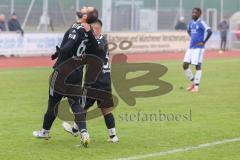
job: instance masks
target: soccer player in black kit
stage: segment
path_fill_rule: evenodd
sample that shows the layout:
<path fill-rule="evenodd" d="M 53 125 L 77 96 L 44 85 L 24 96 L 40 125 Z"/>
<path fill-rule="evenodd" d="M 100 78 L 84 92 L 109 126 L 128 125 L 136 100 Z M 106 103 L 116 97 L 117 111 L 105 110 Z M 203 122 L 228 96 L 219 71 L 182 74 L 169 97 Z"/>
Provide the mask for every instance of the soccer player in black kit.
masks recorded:
<path fill-rule="evenodd" d="M 91 29 L 89 24 L 90 24 L 96 21 L 98 17 L 98 11 L 93 7 L 82 7 L 77 14 L 78 22 L 73 24 L 71 28 L 67 30 L 67 31 L 64 35 L 60 48 L 57 47 L 57 52 L 51 56 L 52 60 L 57 59 L 57 60 L 53 67 L 54 70 L 50 82 L 49 93 L 48 108 L 44 118 L 42 130 L 33 132 L 33 136 L 37 138 L 49 139 L 50 137 L 49 135 L 51 127 L 56 117 L 55 112 L 55 108 L 63 97 L 67 97 L 70 102 L 70 99 L 74 100 L 74 103 L 70 103 L 71 108 L 75 116 L 75 121 L 79 129 L 81 137 L 81 142 L 84 147 L 87 147 L 89 140 L 89 135 L 87 131 L 86 124 L 86 115 L 84 110 L 81 106 L 81 102 L 80 101 L 81 97 L 77 96 L 62 95 L 54 91 L 54 82 L 58 73 L 57 68 L 62 64 L 68 60 L 74 57 L 78 57 L 85 52 L 86 45 L 93 49 L 98 47 L 98 43 Z M 83 68 L 78 68 L 67 78 L 66 83 L 73 85 L 82 85 Z M 77 113 L 78 117 L 76 117 Z"/>
<path fill-rule="evenodd" d="M 107 39 L 103 36 L 101 31 L 102 29 L 102 24 L 101 20 L 97 20 L 97 21 L 90 25 L 92 26 L 94 30 L 94 34 L 98 42 L 98 47 L 96 55 L 97 56 L 103 61 L 103 64 L 102 71 L 98 77 L 95 83 L 90 85 L 84 84 L 85 87 L 88 87 L 96 89 L 105 91 L 110 93 L 112 92 L 111 81 L 111 72 L 109 64 L 109 55 L 108 44 Z M 100 108 L 104 118 L 107 129 L 108 129 L 109 137 L 108 141 L 114 143 L 118 142 L 119 140 L 116 134 L 115 124 L 115 120 L 113 115 L 111 111 L 112 111 L 113 104 L 112 96 L 108 97 L 112 103 L 108 103 L 111 105 L 106 106 L 103 104 L 98 100 L 91 98 L 87 98 L 81 102 L 85 102 L 85 104 L 83 104 L 84 108 L 87 111 L 97 100 L 98 107 Z M 74 123 L 73 127 L 72 125 L 66 122 L 63 122 L 63 126 L 65 130 L 66 131 L 70 133 L 74 136 L 78 136 L 78 126 Z M 86 54 L 90 54 L 92 53 L 91 48 L 89 50 L 87 47 Z"/>

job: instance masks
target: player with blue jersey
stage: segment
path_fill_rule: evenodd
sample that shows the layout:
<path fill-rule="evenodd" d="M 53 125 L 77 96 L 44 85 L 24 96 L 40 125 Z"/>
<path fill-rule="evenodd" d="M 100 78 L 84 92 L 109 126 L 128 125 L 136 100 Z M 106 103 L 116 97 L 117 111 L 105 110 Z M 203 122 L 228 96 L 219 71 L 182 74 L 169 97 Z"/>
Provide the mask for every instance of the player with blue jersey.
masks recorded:
<path fill-rule="evenodd" d="M 194 92 L 198 92 L 199 90 L 200 81 L 202 76 L 202 72 L 201 65 L 203 60 L 203 56 L 205 51 L 205 45 L 207 41 L 208 41 L 212 34 L 212 30 L 211 29 L 206 23 L 206 22 L 201 19 L 201 14 L 202 12 L 200 8 L 194 8 L 192 11 L 192 20 L 188 25 L 188 30 L 187 28 L 188 33 L 191 38 L 190 42 L 190 46 L 185 55 L 184 60 L 183 67 L 185 74 L 192 83 L 191 84 L 187 89 L 189 91 Z M 191 64 L 196 66 L 196 72 L 195 77 L 192 72 L 192 71 L 189 67 L 190 63 Z"/>

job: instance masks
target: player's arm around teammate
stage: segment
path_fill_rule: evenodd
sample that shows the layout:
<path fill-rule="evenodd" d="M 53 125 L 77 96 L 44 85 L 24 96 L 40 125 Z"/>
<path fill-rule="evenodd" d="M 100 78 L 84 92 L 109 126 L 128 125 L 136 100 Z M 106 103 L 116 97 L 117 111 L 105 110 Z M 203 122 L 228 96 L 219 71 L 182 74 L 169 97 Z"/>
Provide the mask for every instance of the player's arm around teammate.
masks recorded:
<path fill-rule="evenodd" d="M 98 42 L 98 46 L 97 51 L 95 55 L 102 59 L 104 63 L 104 65 L 102 71 L 97 79 L 97 81 L 93 84 L 85 86 L 86 87 L 88 87 L 104 91 L 110 93 L 112 92 L 111 83 L 111 77 L 109 63 L 109 56 L 108 43 L 104 36 L 102 34 L 102 22 L 98 19 L 96 22 L 92 24 L 92 26 L 94 30 L 94 34 Z M 106 98 L 110 101 L 109 102 L 105 103 L 93 98 L 86 98 L 85 102 L 84 107 L 86 111 L 97 102 L 98 106 L 101 110 L 103 117 L 104 115 L 105 124 L 108 130 L 109 136 L 109 137 L 108 141 L 114 143 L 118 142 L 119 140 L 116 134 L 115 123 L 115 119 L 113 113 L 112 115 L 113 105 L 113 100 L 111 95 L 108 95 L 110 96 Z M 72 127 L 69 123 L 65 122 L 63 124 L 64 129 L 68 132 L 75 136 L 77 136 L 78 128 L 75 122 L 73 126 Z M 89 51 L 90 54 L 93 51 Z"/>
<path fill-rule="evenodd" d="M 89 142 L 89 135 L 86 128 L 86 117 L 84 109 L 80 105 L 80 97 L 76 96 L 75 97 L 68 95 L 64 95 L 55 91 L 54 88 L 56 78 L 58 75 L 58 67 L 65 62 L 75 56 L 78 56 L 78 47 L 87 42 L 90 36 L 94 37 L 92 33 L 84 28 L 81 24 L 84 23 L 91 23 L 95 21 L 98 17 L 98 11 L 93 7 L 83 7 L 80 11 L 78 16 L 80 21 L 78 23 L 74 23 L 70 29 L 65 33 L 60 48 L 57 48 L 57 52 L 52 57 L 52 59 L 57 58 L 57 61 L 54 66 L 54 71 L 51 77 L 49 91 L 48 109 L 44 116 L 43 126 L 41 130 L 33 132 L 33 136 L 37 138 L 42 138 L 47 139 L 51 137 L 49 135 L 52 124 L 56 118 L 58 104 L 64 96 L 68 98 L 73 99 L 74 101 L 71 106 L 72 111 L 78 114 L 75 114 L 75 119 L 81 133 L 81 143 L 86 147 Z M 71 84 L 74 83 L 81 83 L 81 71 L 80 74 L 75 74 L 74 76 L 70 75 L 68 78 Z M 88 36 L 84 33 L 87 32 Z"/>

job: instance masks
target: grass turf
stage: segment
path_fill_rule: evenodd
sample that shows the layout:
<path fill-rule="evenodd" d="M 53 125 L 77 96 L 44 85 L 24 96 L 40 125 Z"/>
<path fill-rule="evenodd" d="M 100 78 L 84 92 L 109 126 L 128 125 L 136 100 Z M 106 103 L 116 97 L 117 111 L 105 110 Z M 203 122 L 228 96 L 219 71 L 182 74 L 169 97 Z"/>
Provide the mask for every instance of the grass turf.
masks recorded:
<path fill-rule="evenodd" d="M 168 67 L 169 71 L 161 79 L 171 83 L 174 87 L 173 91 L 160 97 L 144 98 L 137 99 L 137 106 L 133 107 L 129 107 L 121 100 L 116 110 L 114 110 L 118 134 L 121 143 L 115 144 L 106 143 L 107 133 L 102 117 L 87 122 L 91 137 L 91 143 L 89 149 L 74 147 L 79 143 L 79 139 L 71 136 L 64 132 L 61 126 L 61 121 L 57 119 L 53 126 L 50 140 L 39 140 L 32 137 L 32 131 L 41 128 L 43 116 L 47 106 L 48 90 L 48 77 L 52 70 L 48 68 L 14 69 L 0 70 L 0 122 L 1 126 L 0 137 L 0 159 L 23 160 L 53 160 L 64 159 L 68 160 L 93 159 L 113 159 L 146 154 L 189 146 L 195 146 L 199 144 L 217 141 L 229 138 L 233 138 L 240 137 L 240 121 L 239 117 L 240 113 L 240 76 L 239 72 L 240 66 L 240 59 L 234 59 L 230 60 L 216 60 L 206 61 L 204 64 L 202 83 L 201 89 L 199 93 L 193 94 L 189 93 L 184 90 L 188 83 L 182 71 L 180 62 L 167 62 L 161 63 Z M 173 160 L 204 160 L 208 159 L 215 160 L 240 160 L 240 143 L 236 142 L 188 152 L 150 158 L 150 159 Z M 173 114 L 189 115 L 191 110 L 191 120 L 185 119 L 178 121 L 167 120 L 147 121 L 144 116 L 160 112 L 168 115 Z M 141 73 L 131 73 L 130 77 L 137 76 Z M 141 113 L 139 120 L 133 117 Z"/>

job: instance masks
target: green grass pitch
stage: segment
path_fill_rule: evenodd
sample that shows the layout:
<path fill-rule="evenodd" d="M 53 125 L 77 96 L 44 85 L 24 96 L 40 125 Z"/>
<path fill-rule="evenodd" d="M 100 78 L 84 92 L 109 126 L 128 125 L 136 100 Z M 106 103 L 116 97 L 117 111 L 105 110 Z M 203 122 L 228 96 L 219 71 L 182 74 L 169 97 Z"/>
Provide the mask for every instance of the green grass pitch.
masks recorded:
<path fill-rule="evenodd" d="M 43 116 L 47 106 L 48 92 L 48 78 L 51 72 L 51 68 L 12 69 L 0 70 L 0 160 L 57 160 L 61 159 L 70 160 L 78 160 L 85 159 L 89 160 L 98 159 L 98 160 L 115 159 L 147 154 L 191 146 L 196 146 L 200 144 L 240 137 L 240 59 L 230 59 L 226 60 L 208 60 L 204 62 L 202 84 L 199 93 L 193 94 L 186 92 L 184 88 L 188 85 L 187 80 L 183 73 L 180 62 L 175 61 L 160 63 L 168 67 L 169 71 L 161 79 L 171 83 L 174 87 L 173 91 L 160 97 L 144 98 L 137 99 L 137 107 L 129 107 L 121 99 L 118 107 L 114 111 L 116 122 L 118 135 L 120 139 L 120 143 L 116 144 L 110 144 L 106 142 L 107 138 L 107 131 L 102 117 L 88 121 L 88 127 L 91 137 L 91 142 L 89 148 L 77 148 L 76 145 L 79 144 L 79 140 L 64 132 L 61 126 L 61 122 L 58 118 L 53 125 L 50 140 L 40 140 L 32 137 L 32 131 L 41 128 Z M 172 160 L 240 160 L 240 142 L 229 143 L 187 152 L 149 158 L 149 159 Z M 133 115 L 139 113 L 149 115 L 160 111 L 167 114 L 175 114 L 187 115 L 191 113 L 191 119 L 183 119 L 179 121 L 150 121 L 138 120 L 131 121 L 125 117 L 126 114 Z M 139 73 L 133 73 L 129 76 L 137 76 Z"/>

